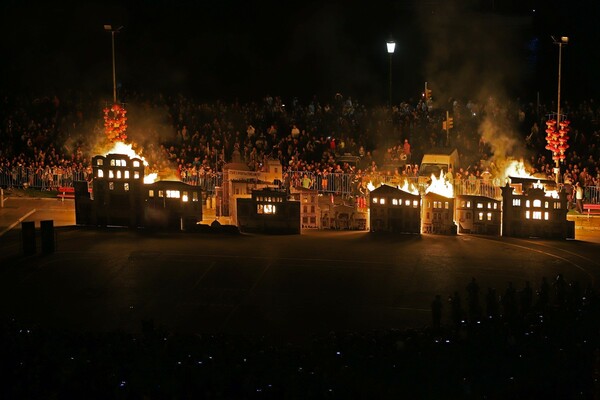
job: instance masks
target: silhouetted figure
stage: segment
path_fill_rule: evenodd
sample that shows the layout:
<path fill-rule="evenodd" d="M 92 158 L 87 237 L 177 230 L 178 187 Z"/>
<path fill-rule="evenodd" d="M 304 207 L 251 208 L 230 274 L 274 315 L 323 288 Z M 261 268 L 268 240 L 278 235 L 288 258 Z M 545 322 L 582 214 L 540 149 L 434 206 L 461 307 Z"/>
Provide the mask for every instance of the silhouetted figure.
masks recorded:
<path fill-rule="evenodd" d="M 481 316 L 481 309 L 479 299 L 479 287 L 477 283 L 475 278 L 472 278 L 471 282 L 467 286 L 468 305 L 469 313 L 469 317 L 471 321 L 478 320 Z"/>
<path fill-rule="evenodd" d="M 542 311 L 544 311 L 548 305 L 549 299 L 549 290 L 550 290 L 548 282 L 546 277 L 543 277 L 542 280 L 540 288 L 538 292 L 538 308 Z"/>
<path fill-rule="evenodd" d="M 516 316 L 517 310 L 516 295 L 516 291 L 513 286 L 511 281 L 509 282 L 504 294 L 502 298 L 502 302 L 504 314 L 504 318 L 507 320 L 512 320 Z"/>
<path fill-rule="evenodd" d="M 451 304 L 452 320 L 456 327 L 460 326 L 462 319 L 463 313 L 461 304 L 461 300 L 459 294 L 455 291 L 453 295 L 448 299 Z"/>
<path fill-rule="evenodd" d="M 498 316 L 499 310 L 498 297 L 495 288 L 488 288 L 486 296 L 486 306 L 487 314 L 488 318 L 496 319 Z"/>
<path fill-rule="evenodd" d="M 556 298 L 556 304 L 560 306 L 564 305 L 566 299 L 567 285 L 567 284 L 562 274 L 558 274 L 553 284 L 554 286 Z"/>
<path fill-rule="evenodd" d="M 432 313 L 432 318 L 433 328 L 436 330 L 440 329 L 441 325 L 442 303 L 440 295 L 436 295 L 431 305 Z"/>
<path fill-rule="evenodd" d="M 532 304 L 533 298 L 533 291 L 530 285 L 530 281 L 526 281 L 525 286 L 520 293 L 521 314 L 524 316 L 530 312 Z"/>

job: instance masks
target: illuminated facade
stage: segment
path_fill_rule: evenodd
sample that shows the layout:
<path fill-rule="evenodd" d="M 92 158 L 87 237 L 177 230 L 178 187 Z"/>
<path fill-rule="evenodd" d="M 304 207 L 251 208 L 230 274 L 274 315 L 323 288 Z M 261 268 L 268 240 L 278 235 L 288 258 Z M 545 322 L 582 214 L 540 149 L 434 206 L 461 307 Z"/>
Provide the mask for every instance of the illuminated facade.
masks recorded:
<path fill-rule="evenodd" d="M 455 220 L 458 226 L 458 233 L 471 234 L 500 235 L 501 219 L 501 201 L 482 196 L 458 195 L 455 200 Z"/>
<path fill-rule="evenodd" d="M 370 228 L 371 232 L 375 232 L 382 231 L 387 232 L 408 233 L 419 234 L 421 231 L 420 208 L 420 196 L 412 194 L 391 186 L 386 185 L 382 185 L 370 192 Z"/>
<path fill-rule="evenodd" d="M 202 220 L 202 195 L 199 188 L 177 181 L 161 181 L 144 185 L 144 165 L 142 160 L 121 154 L 109 154 L 106 156 L 98 155 L 92 158 L 93 179 L 92 184 L 92 198 L 88 190 L 88 182 L 75 182 L 76 223 L 80 225 L 105 226 L 152 227 L 175 229 L 189 227 Z"/>
<path fill-rule="evenodd" d="M 286 192 L 274 189 L 265 188 L 260 190 L 253 190 L 251 198 L 237 198 L 237 221 L 239 229 L 243 232 L 277 233 L 288 234 L 300 234 L 300 201 L 289 200 Z"/>
<path fill-rule="evenodd" d="M 316 229 L 320 228 L 319 222 L 321 213 L 321 209 L 319 205 L 319 194 L 317 190 L 300 187 L 294 187 L 290 189 L 294 199 L 299 201 L 301 205 L 300 213 L 301 223 L 301 229 Z"/>
<path fill-rule="evenodd" d="M 422 217 L 422 233 L 445 234 L 457 234 L 457 229 L 454 220 L 454 198 L 447 197 L 431 192 L 423 196 Z"/>
<path fill-rule="evenodd" d="M 540 237 L 556 239 L 574 238 L 574 221 L 568 221 L 566 217 L 568 211 L 566 191 L 562 190 L 556 197 L 547 195 L 543 188 L 527 184 L 521 192 L 508 184 L 502 188 L 503 205 L 502 224 L 502 236 L 515 237 Z"/>

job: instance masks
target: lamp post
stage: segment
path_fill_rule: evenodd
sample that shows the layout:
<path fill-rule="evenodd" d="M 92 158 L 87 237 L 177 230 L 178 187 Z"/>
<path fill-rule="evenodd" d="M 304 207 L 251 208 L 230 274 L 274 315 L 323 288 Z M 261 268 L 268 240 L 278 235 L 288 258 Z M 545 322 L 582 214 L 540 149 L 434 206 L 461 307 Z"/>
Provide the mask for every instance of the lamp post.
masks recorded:
<path fill-rule="evenodd" d="M 390 40 L 386 43 L 387 47 L 387 51 L 389 55 L 389 104 L 390 110 L 392 107 L 392 57 L 395 50 L 396 43 L 392 40 Z"/>
<path fill-rule="evenodd" d="M 115 33 L 119 32 L 123 27 L 123 26 L 120 27 L 116 29 L 113 29 L 112 25 L 104 25 L 104 29 L 107 31 L 111 32 L 112 46 L 112 62 L 113 84 L 113 102 L 115 105 L 117 101 L 116 88 L 116 75 L 115 52 Z"/>
<path fill-rule="evenodd" d="M 568 37 L 562 36 L 559 41 L 555 37 L 551 36 L 554 44 L 558 45 L 559 49 L 558 62 L 558 78 L 557 101 L 557 116 L 556 120 L 557 125 L 556 125 L 559 130 L 561 120 L 560 107 L 561 85 L 561 78 L 562 56 L 562 47 L 568 44 Z M 556 183 L 559 184 L 560 167 L 558 158 L 555 162 L 555 169 Z"/>

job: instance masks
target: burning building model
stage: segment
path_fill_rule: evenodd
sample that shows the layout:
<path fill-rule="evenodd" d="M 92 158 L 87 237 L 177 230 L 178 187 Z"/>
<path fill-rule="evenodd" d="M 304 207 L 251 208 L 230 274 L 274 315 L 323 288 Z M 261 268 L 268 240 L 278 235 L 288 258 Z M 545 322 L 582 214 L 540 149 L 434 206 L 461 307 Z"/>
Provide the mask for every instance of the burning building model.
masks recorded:
<path fill-rule="evenodd" d="M 499 200 L 483 196 L 459 195 L 455 201 L 455 217 L 458 227 L 458 233 L 465 234 L 478 234 L 499 236 L 501 228 L 501 201 Z"/>
<path fill-rule="evenodd" d="M 373 189 L 370 194 L 370 228 L 371 232 L 376 232 L 381 231 L 388 232 L 421 234 L 421 199 L 419 195 L 407 192 L 396 187 L 386 185 L 382 185 L 377 188 Z"/>
<path fill-rule="evenodd" d="M 574 221 L 568 221 L 566 217 L 568 210 L 567 195 L 564 189 L 557 193 L 554 181 L 546 181 L 524 178 L 512 178 L 502 189 L 502 236 L 513 237 L 542 237 L 552 239 L 561 239 L 574 238 Z"/>
<path fill-rule="evenodd" d="M 243 232 L 273 233 L 284 234 L 300 234 L 300 201 L 289 200 L 287 192 L 281 190 L 269 188 L 264 188 L 260 190 L 252 190 L 252 198 L 237 198 L 237 220 L 239 229 Z"/>

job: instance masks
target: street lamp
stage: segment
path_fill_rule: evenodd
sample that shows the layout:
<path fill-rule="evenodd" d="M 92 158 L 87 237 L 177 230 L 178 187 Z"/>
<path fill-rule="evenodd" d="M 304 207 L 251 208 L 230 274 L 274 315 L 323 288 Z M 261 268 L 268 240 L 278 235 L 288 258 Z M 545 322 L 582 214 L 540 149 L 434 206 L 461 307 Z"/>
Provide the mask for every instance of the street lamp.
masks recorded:
<path fill-rule="evenodd" d="M 389 106 L 391 109 L 392 105 L 392 56 L 395 50 L 396 43 L 392 40 L 390 40 L 386 43 L 387 47 L 387 51 L 389 55 Z"/>
<path fill-rule="evenodd" d="M 562 36 L 558 41 L 553 35 L 551 37 L 554 43 L 559 46 L 558 65 L 558 79 L 557 102 L 557 129 L 559 128 L 561 120 L 560 107 L 561 85 L 561 77 L 562 55 L 562 47 L 568 45 L 568 37 Z M 559 181 L 560 169 L 558 158 L 555 161 L 555 168 L 556 182 L 558 185 Z"/>
<path fill-rule="evenodd" d="M 112 25 L 106 25 L 105 23 L 104 28 L 105 30 L 111 32 L 112 44 L 112 61 L 113 83 L 113 102 L 115 105 L 117 101 L 116 88 L 116 75 L 115 54 L 115 33 L 119 32 L 123 27 L 123 26 L 120 27 L 116 29 L 113 29 Z"/>

